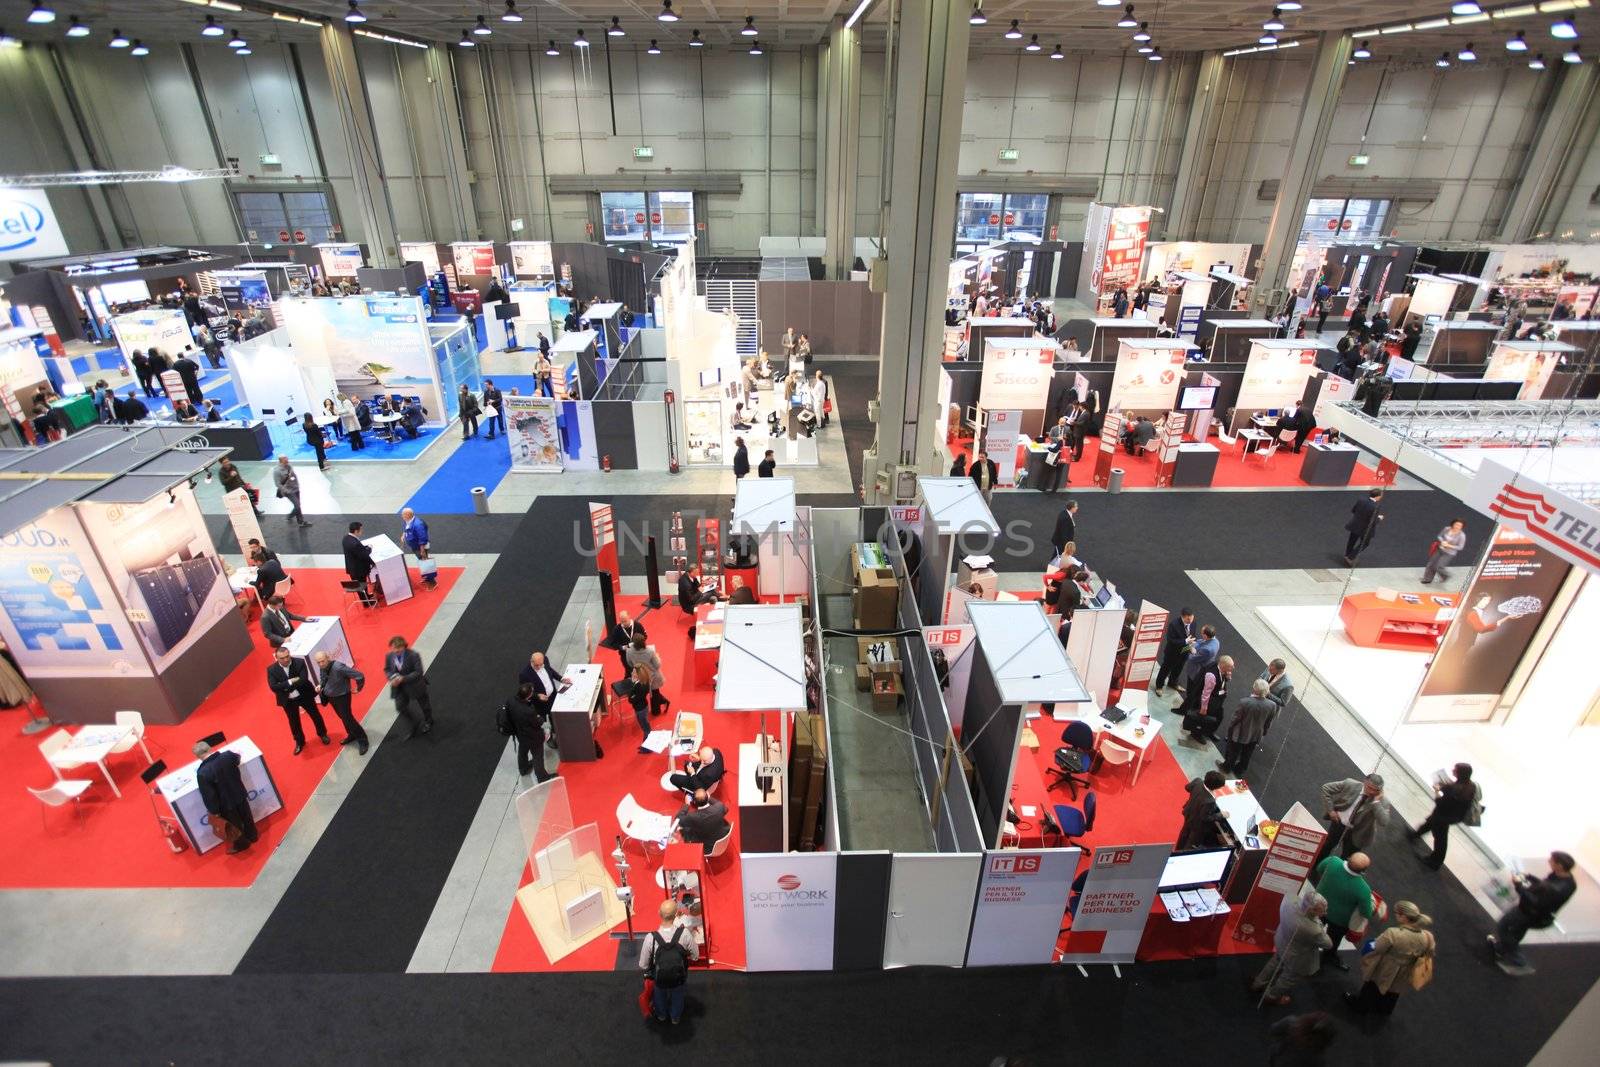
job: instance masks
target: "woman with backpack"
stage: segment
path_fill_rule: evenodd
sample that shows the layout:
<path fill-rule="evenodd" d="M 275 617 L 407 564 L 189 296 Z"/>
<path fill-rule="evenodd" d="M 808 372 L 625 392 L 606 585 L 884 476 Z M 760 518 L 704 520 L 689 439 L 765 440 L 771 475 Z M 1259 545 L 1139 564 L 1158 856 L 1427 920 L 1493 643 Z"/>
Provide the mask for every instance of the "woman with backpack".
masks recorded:
<path fill-rule="evenodd" d="M 1414 829 L 1407 829 L 1407 839 L 1414 842 L 1427 832 L 1432 834 L 1432 851 L 1422 859 L 1423 863 L 1436 871 L 1442 867 L 1446 854 L 1450 827 L 1464 822 L 1470 825 L 1477 825 L 1481 812 L 1481 793 L 1476 783 L 1472 781 L 1473 768 L 1467 763 L 1458 763 L 1453 767 L 1453 781 L 1434 783 L 1435 805 L 1428 818 Z"/>
<path fill-rule="evenodd" d="M 1395 924 L 1378 936 L 1371 951 L 1362 958 L 1361 968 L 1364 981 L 1358 993 L 1345 993 L 1345 1002 L 1358 1013 L 1376 1012 L 1383 1015 L 1392 1014 L 1401 992 L 1406 989 L 1421 990 L 1432 980 L 1436 944 L 1434 936 L 1426 930 L 1432 920 L 1411 901 L 1401 900 L 1394 905 Z"/>
<path fill-rule="evenodd" d="M 660 926 L 642 942 L 638 964 L 646 977 L 646 988 L 650 995 L 650 1015 L 657 1021 L 678 1024 L 683 1014 L 689 961 L 699 959 L 699 948 L 695 938 L 678 920 L 678 904 L 669 898 L 659 906 Z"/>

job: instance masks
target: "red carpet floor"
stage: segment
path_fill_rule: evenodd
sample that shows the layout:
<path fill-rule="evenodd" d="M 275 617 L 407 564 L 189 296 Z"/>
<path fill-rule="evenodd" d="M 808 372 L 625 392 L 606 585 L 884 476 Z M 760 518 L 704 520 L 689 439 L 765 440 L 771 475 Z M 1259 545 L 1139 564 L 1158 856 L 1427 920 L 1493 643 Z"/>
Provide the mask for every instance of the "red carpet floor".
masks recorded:
<path fill-rule="evenodd" d="M 252 622 L 253 651 L 182 725 L 147 727 L 146 744 L 153 757 L 176 767 L 190 762 L 193 741 L 218 730 L 233 738 L 249 735 L 261 748 L 286 806 L 260 823 L 261 841 L 235 857 L 218 848 L 201 857 L 191 850 L 172 854 L 157 826 L 148 792 L 138 778 L 146 763 L 138 747 L 110 759 L 107 764 L 123 796 L 114 797 L 96 766 L 75 770 L 64 776 L 93 779 L 97 784 L 85 793 L 80 821 L 69 808 L 47 809 L 24 793 L 23 786 L 46 787 L 54 776 L 36 747 L 49 732 L 29 737 L 18 733 L 26 714 L 20 709 L 8 713 L 0 738 L 0 776 L 14 792 L 0 810 L 0 850 L 8 859 L 0 868 L 0 889 L 81 888 L 247 887 L 252 883 L 341 750 L 342 729 L 330 709 L 322 709 L 333 745 L 322 746 L 306 724 L 309 744 L 299 757 L 291 755 L 293 744 L 284 716 L 264 683 L 271 651 Z M 358 718 L 385 696 L 380 667 L 389 639 L 398 633 L 414 639 L 461 574 L 460 568 L 440 568 L 437 590 L 428 590 L 417 583 L 418 595 L 402 604 L 346 613 L 343 621 L 357 667 L 367 673 L 368 685 L 354 705 Z M 295 569 L 296 591 L 290 598 L 289 609 L 303 615 L 336 613 L 343 606 L 342 570 Z"/>
<path fill-rule="evenodd" d="M 680 708 L 705 714 L 707 742 L 722 751 L 728 770 L 718 798 L 727 804 L 735 833 L 724 855 L 712 863 L 705 891 L 705 917 L 710 943 L 707 955 L 716 967 L 742 969 L 745 963 L 737 808 L 738 744 L 756 739 L 760 716 L 754 713 L 711 713 L 713 688 L 694 686 L 687 618 L 671 602 L 641 618 L 642 598 L 622 597 L 616 605 L 641 622 L 661 659 L 671 708 L 651 722 L 654 728 L 670 728 L 672 715 Z M 679 808 L 678 796 L 661 790 L 659 780 L 666 768 L 666 755 L 636 753 L 641 735 L 630 705 L 624 704 L 622 716 L 610 715 L 597 734 L 605 756 L 594 762 L 561 764 L 575 824 L 596 823 L 602 844 L 612 842 L 619 833 L 615 812 L 620 799 L 631 791 L 642 806 L 672 815 Z M 553 964 L 548 960 L 519 905 L 513 901 L 492 969 L 496 971 L 612 971 L 617 948 L 610 938 L 596 939 Z M 647 931 L 657 928 L 656 908 L 666 896 L 653 880 L 660 856 L 646 860 L 629 844 L 630 882 L 635 891 L 635 929 Z M 596 652 L 609 682 L 623 677 L 616 653 L 601 648 Z M 525 866 L 520 885 L 531 883 L 531 871 Z M 777 728 L 777 715 L 768 716 L 768 729 Z"/>
<path fill-rule="evenodd" d="M 1281 450 L 1269 459 L 1252 457 L 1245 459 L 1238 443 L 1230 447 L 1215 441 L 1221 451 L 1212 486 L 1222 488 L 1280 488 L 1307 487 L 1298 477 L 1303 456 Z M 1125 471 L 1124 484 L 1125 488 L 1154 488 L 1158 464 L 1154 453 L 1134 457 L 1119 448 L 1113 465 Z M 1094 488 L 1093 476 L 1100 442 L 1099 437 L 1088 437 L 1086 441 L 1082 460 L 1071 464 L 1068 474 L 1069 482 L 1063 482 L 1061 490 Z M 1353 486 L 1373 486 L 1378 484 L 1376 470 L 1357 462 L 1349 484 Z M 971 439 L 964 439 L 948 446 L 956 454 L 966 455 L 970 461 Z"/>

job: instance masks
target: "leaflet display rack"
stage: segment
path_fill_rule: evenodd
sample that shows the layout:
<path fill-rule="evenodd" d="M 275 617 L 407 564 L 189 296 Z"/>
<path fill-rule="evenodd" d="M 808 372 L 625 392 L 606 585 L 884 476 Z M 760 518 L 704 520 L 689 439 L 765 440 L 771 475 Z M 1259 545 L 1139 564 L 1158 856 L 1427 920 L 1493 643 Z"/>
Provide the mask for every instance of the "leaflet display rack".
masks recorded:
<path fill-rule="evenodd" d="M 723 589 L 720 521 L 711 517 L 697 521 L 697 556 L 702 584 L 714 580 L 719 592 L 727 592 Z"/>

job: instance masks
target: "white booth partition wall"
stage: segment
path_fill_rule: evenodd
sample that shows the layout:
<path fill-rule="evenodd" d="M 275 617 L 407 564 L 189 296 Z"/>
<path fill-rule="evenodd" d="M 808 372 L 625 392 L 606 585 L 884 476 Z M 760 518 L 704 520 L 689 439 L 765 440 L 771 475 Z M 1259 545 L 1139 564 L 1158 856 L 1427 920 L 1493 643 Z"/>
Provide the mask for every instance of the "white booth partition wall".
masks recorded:
<path fill-rule="evenodd" d="M 747 971 L 831 970 L 835 968 L 835 930 L 840 899 L 838 880 L 838 854 L 831 852 L 806 853 L 747 853 L 740 857 L 740 874 L 744 898 L 744 927 Z"/>
<path fill-rule="evenodd" d="M 1261 411 L 1281 410 L 1301 401 L 1306 391 L 1306 382 L 1318 372 L 1316 360 L 1318 350 L 1327 346 L 1300 339 L 1253 339 L 1250 344 L 1249 354 L 1235 403 L 1230 433 L 1249 425 L 1251 416 Z"/>
<path fill-rule="evenodd" d="M 402 261 L 411 261 L 420 263 L 429 279 L 441 272 L 445 264 L 450 263 L 449 257 L 441 255 L 441 245 L 435 242 L 399 242 L 399 253 Z M 453 274 L 453 264 L 451 268 Z"/>
<path fill-rule="evenodd" d="M 152 348 L 158 349 L 167 356 L 169 361 L 193 343 L 193 334 L 184 311 L 176 309 L 152 308 L 116 316 L 110 320 L 113 333 L 126 361 L 135 350 L 147 352 Z"/>
<path fill-rule="evenodd" d="M 925 477 L 918 480 L 919 499 L 914 518 L 907 523 L 915 534 L 919 565 L 907 569 L 913 580 L 920 620 L 923 625 L 941 624 L 948 619 L 947 593 L 958 561 L 970 554 L 992 554 L 1001 528 L 971 478 L 957 477 Z"/>
<path fill-rule="evenodd" d="M 728 529 L 729 534 L 754 538 L 757 546 L 759 592 L 761 596 L 777 595 L 780 600 L 805 594 L 811 589 L 811 508 L 796 506 L 794 479 L 787 476 L 761 479 L 744 479 L 737 483 L 733 510 Z"/>
<path fill-rule="evenodd" d="M 1028 337 L 993 337 L 985 340 L 978 405 L 986 412 L 1013 411 L 1020 413 L 1020 424 L 1013 433 L 1022 433 L 1037 438 L 1043 436 L 1045 412 L 1059 346 L 1048 336 Z M 1005 449 L 990 449 L 991 457 L 1001 463 Z M 1006 471 L 1001 471 L 1002 481 L 1006 481 Z M 1014 462 L 1014 439 L 1011 458 Z"/>
<path fill-rule="evenodd" d="M 883 963 L 885 968 L 925 965 L 957 967 L 964 964 L 979 875 L 983 859 L 983 853 L 942 853 L 934 854 L 894 854 L 889 891 L 889 917 L 885 936 Z"/>
<path fill-rule="evenodd" d="M 1078 847 L 1047 849 L 990 851 L 984 855 L 966 958 L 966 966 L 1052 964 L 1062 922 L 1081 854 Z"/>
<path fill-rule="evenodd" d="M 744 396 L 740 384 L 740 367 L 736 344 L 737 321 L 732 312 L 712 312 L 696 290 L 693 241 L 678 247 L 677 255 L 662 273 L 655 305 L 655 322 L 664 331 L 667 386 L 680 401 L 673 407 L 679 438 L 684 444 L 683 463 L 692 466 L 726 466 L 731 463 L 735 436 L 745 436 L 755 464 L 766 446 L 767 434 L 736 430 L 730 425 L 735 403 L 744 403 L 752 427 L 762 427 L 767 414 L 759 408 L 761 398 L 770 394 L 761 389 Z M 817 463 L 813 443 L 809 465 Z"/>
<path fill-rule="evenodd" d="M 260 418 L 277 432 L 289 418 L 297 418 L 307 410 L 313 410 L 313 389 L 297 360 L 286 329 L 277 329 L 227 347 L 227 357 L 238 395 L 256 417 Z"/>
<path fill-rule="evenodd" d="M 420 297 L 285 298 L 279 308 L 295 362 L 314 381 L 316 368 L 325 370 L 339 393 L 367 400 L 378 395 L 420 396 L 429 425 L 440 426 L 454 417 L 457 405 L 453 387 L 447 392 L 440 379 L 440 367 Z"/>
<path fill-rule="evenodd" d="M 1144 414 L 1156 418 L 1174 409 L 1184 380 L 1186 355 L 1194 346 L 1180 339 L 1134 338 L 1122 340 L 1119 345 L 1107 410 L 1119 410 L 1126 416 Z"/>

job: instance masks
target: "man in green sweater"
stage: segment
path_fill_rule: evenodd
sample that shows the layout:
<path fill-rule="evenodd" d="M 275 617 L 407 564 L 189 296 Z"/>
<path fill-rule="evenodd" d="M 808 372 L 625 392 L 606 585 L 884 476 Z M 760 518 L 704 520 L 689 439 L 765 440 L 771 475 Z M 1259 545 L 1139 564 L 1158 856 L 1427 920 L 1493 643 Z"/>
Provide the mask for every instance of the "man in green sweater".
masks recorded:
<path fill-rule="evenodd" d="M 1338 958 L 1338 951 L 1349 929 L 1359 915 L 1370 920 L 1374 912 L 1375 903 L 1371 888 L 1362 873 L 1370 866 L 1370 859 L 1365 853 L 1357 852 L 1346 859 L 1336 856 L 1325 858 L 1315 869 L 1315 891 L 1328 900 L 1327 927 L 1333 946 L 1323 952 L 1323 962 L 1343 971 L 1349 967 Z"/>

